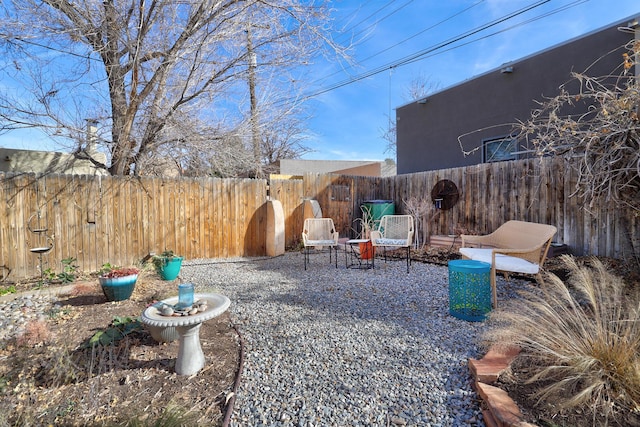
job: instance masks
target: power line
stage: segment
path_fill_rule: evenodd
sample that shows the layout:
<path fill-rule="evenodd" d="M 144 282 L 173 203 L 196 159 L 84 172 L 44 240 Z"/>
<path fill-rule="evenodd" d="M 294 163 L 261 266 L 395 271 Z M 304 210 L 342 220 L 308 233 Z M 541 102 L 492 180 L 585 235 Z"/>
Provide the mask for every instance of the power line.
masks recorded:
<path fill-rule="evenodd" d="M 384 49 L 370 56 L 357 62 L 364 63 L 370 59 L 375 57 L 411 39 L 416 37 L 421 34 L 434 28 L 460 15 L 474 7 L 484 2 L 486 0 L 481 0 L 468 7 L 463 9 L 428 27 L 395 44 Z M 329 78 L 333 76 L 341 73 L 346 70 L 338 70 L 322 78 L 315 81 L 314 83 L 318 83 Z"/>
<path fill-rule="evenodd" d="M 91 60 L 98 61 L 97 59 L 91 57 L 91 51 L 87 54 L 80 54 L 73 52 L 70 50 L 64 50 L 30 40 L 25 39 L 20 37 L 15 37 L 14 40 L 26 44 L 41 48 L 47 50 L 60 53 L 67 55 L 74 56 L 79 58 Z M 7 38 L 10 36 L 5 36 L 4 34 L 0 34 L 0 38 Z"/>
<path fill-rule="evenodd" d="M 381 54 L 406 42 L 428 31 L 433 29 L 438 26 L 445 23 L 454 18 L 462 14 L 480 4 L 486 0 L 480 0 L 468 7 L 424 29 L 384 49 L 360 61 L 360 62 L 364 62 Z"/>
<path fill-rule="evenodd" d="M 516 28 L 536 21 L 550 16 L 589 1 L 590 0 L 575 0 L 573 2 L 548 12 L 530 19 L 483 36 L 461 44 L 457 45 L 445 50 L 410 61 L 403 65 L 420 61 L 436 55 L 442 53 L 446 52 L 483 40 L 498 34 L 506 32 Z"/>
<path fill-rule="evenodd" d="M 499 24 L 529 11 L 549 2 L 551 0 L 541 0 L 535 3 L 504 16 L 498 19 L 466 32 L 433 46 L 417 52 L 400 59 L 375 68 L 369 71 L 334 84 L 308 95 L 303 96 L 302 100 L 312 98 L 325 93 L 378 74 L 390 68 L 396 68 L 414 61 L 419 58 L 476 34 Z"/>
<path fill-rule="evenodd" d="M 389 6 L 394 3 L 395 0 L 392 0 L 387 3 L 366 17 L 362 19 L 355 24 L 348 28 L 344 30 L 344 33 L 347 33 L 358 27 L 361 24 L 365 22 L 369 19 L 374 16 L 379 12 L 383 10 Z M 369 25 L 367 28 L 371 27 Z"/>
<path fill-rule="evenodd" d="M 404 4 L 395 9 L 386 15 L 378 19 L 374 22 L 368 26 L 358 32 L 355 33 L 351 35 L 352 39 L 359 35 L 366 32 L 371 28 L 375 27 L 381 22 L 390 17 L 404 8 L 414 1 L 413 0 L 409 0 Z"/>

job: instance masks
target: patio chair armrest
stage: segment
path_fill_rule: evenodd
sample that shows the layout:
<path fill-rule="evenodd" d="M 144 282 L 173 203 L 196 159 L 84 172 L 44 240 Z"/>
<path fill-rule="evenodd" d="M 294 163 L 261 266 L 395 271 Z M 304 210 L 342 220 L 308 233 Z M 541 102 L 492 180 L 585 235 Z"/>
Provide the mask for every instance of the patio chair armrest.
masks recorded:
<path fill-rule="evenodd" d="M 380 231 L 376 230 L 372 230 L 371 232 L 370 230 L 370 237 L 369 237 L 372 241 L 372 243 L 375 239 L 379 239 L 382 238 L 382 234 Z"/>

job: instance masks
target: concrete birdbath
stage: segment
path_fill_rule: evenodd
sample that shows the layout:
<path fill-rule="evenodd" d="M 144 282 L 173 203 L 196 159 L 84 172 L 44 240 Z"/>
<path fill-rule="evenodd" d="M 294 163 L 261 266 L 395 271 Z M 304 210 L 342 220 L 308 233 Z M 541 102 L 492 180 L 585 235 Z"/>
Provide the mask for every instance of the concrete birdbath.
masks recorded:
<path fill-rule="evenodd" d="M 141 316 L 142 323 L 155 327 L 165 328 L 170 327 L 175 327 L 179 335 L 179 350 L 175 365 L 175 372 L 179 375 L 194 375 L 204 367 L 205 359 L 200 343 L 199 332 L 202 323 L 218 316 L 226 311 L 230 305 L 230 299 L 223 295 L 210 293 L 212 294 L 194 294 L 194 300 L 196 301 L 190 310 L 172 310 L 178 302 L 178 297 L 169 298 L 145 309 Z M 197 306 L 202 310 L 194 310 Z"/>

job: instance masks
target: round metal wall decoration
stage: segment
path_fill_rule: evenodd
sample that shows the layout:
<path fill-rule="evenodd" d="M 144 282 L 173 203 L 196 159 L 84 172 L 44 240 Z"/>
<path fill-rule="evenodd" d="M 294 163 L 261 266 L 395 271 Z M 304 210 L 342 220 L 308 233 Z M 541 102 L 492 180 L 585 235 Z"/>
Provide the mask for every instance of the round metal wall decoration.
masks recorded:
<path fill-rule="evenodd" d="M 450 180 L 445 179 L 437 182 L 431 190 L 431 198 L 434 204 L 437 209 L 447 210 L 455 206 L 459 199 L 459 193 L 456 184 Z"/>

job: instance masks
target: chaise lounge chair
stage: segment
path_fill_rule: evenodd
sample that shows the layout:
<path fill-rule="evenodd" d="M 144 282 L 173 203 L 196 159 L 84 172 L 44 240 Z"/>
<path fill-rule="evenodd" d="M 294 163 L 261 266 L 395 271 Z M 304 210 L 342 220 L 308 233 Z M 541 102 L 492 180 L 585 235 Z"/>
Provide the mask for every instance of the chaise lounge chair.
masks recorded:
<path fill-rule="evenodd" d="M 485 262 L 491 264 L 491 283 L 493 308 L 497 307 L 496 271 L 521 273 L 534 275 L 539 283 L 543 283 L 540 270 L 546 259 L 551 241 L 557 230 L 555 226 L 529 222 L 512 220 L 506 222 L 492 233 L 484 236 L 470 235 L 462 235 L 460 252 L 464 258 Z"/>

